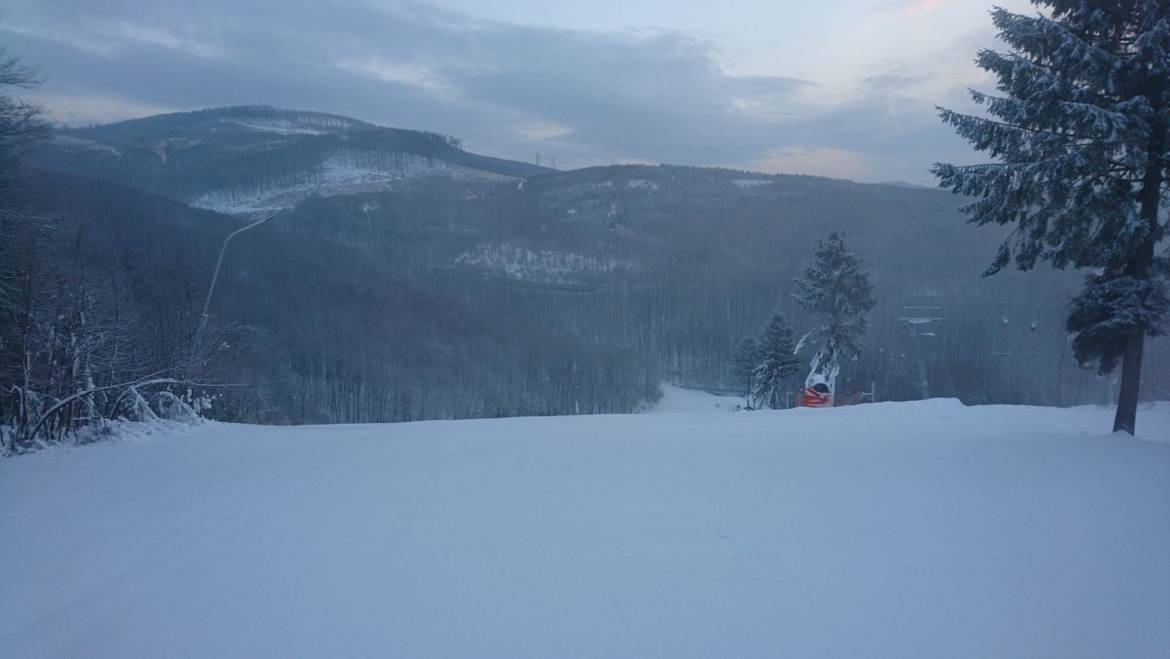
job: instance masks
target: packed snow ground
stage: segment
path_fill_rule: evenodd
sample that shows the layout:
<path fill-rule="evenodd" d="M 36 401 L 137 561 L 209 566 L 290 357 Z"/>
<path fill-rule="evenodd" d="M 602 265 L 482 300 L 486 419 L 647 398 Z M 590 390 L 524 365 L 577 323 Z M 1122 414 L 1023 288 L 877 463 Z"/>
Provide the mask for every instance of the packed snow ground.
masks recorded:
<path fill-rule="evenodd" d="M 283 657 L 732 657 L 1163 658 L 1170 647 L 1170 404 L 1142 411 L 1141 440 L 1109 435 L 1110 411 L 1097 408 L 964 407 L 953 400 L 733 414 L 702 404 L 696 413 L 317 427 L 259 427 L 212 424 L 158 436 L 0 460 L 0 657 Z"/>
<path fill-rule="evenodd" d="M 745 402 L 742 397 L 719 395 L 700 390 L 684 388 L 665 383 L 661 385 L 662 397 L 647 413 L 688 413 L 718 411 L 734 411 L 743 406 Z"/>

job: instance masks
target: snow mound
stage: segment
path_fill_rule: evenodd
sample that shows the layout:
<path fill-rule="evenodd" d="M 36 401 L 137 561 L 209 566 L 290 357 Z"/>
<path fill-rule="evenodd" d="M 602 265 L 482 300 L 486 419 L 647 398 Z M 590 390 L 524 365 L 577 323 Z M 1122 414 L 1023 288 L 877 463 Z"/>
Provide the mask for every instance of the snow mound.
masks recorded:
<path fill-rule="evenodd" d="M 774 182 L 770 180 L 758 179 L 734 179 L 732 182 L 735 186 L 743 189 L 768 185 Z"/>
<path fill-rule="evenodd" d="M 717 411 L 734 411 L 743 405 L 743 399 L 739 397 L 714 394 L 705 391 L 685 388 L 663 383 L 660 387 L 663 395 L 659 401 L 645 412 L 650 413 L 693 413 Z"/>
<path fill-rule="evenodd" d="M 29 455 L 0 462 L 0 657 L 228 657 L 857 657 L 1035 658 L 1165 657 L 1170 643 L 1170 514 L 1170 404 L 1142 410 L 1139 429 L 1146 441 L 1108 434 L 1111 412 L 1101 408 L 966 407 L 953 400 L 772 412 L 602 416 L 311 427 L 262 427 L 210 424 L 136 443 L 109 442 L 66 453 Z"/>

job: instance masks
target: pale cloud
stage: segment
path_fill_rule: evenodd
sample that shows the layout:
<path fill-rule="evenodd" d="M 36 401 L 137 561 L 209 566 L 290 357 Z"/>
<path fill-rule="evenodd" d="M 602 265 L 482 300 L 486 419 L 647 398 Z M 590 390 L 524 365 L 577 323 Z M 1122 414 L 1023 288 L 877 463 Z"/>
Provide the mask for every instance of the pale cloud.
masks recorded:
<path fill-rule="evenodd" d="M 859 180 L 874 180 L 877 173 L 867 164 L 863 155 L 859 153 L 839 148 L 811 146 L 795 146 L 776 149 L 762 157 L 746 163 L 747 169 L 771 173 L 800 174 Z"/>
<path fill-rule="evenodd" d="M 98 93 L 92 94 L 58 94 L 46 92 L 42 90 L 31 92 L 28 96 L 29 100 L 46 108 L 49 120 L 55 123 L 76 126 L 94 123 L 108 123 L 152 115 L 178 111 L 178 108 L 163 105 L 143 104 L 122 96 Z"/>
<path fill-rule="evenodd" d="M 543 121 L 514 127 L 514 132 L 526 140 L 535 141 L 548 140 L 569 135 L 573 132 L 572 128 L 554 121 Z"/>
<path fill-rule="evenodd" d="M 10 35 L 29 38 L 37 41 L 52 42 L 93 55 L 108 57 L 113 55 L 117 49 L 117 45 L 99 35 L 76 34 L 66 29 L 58 29 L 45 25 L 32 26 L 13 23 L 0 24 L 0 33 L 6 32 Z"/>
<path fill-rule="evenodd" d="M 454 91 L 433 68 L 418 63 L 403 61 L 393 61 L 374 56 L 364 58 L 342 60 L 336 63 L 339 68 L 348 71 L 368 75 L 381 81 L 409 85 L 448 96 Z"/>
<path fill-rule="evenodd" d="M 91 24 L 93 33 L 115 43 L 119 40 L 123 40 L 153 45 L 184 52 L 200 57 L 219 57 L 224 55 L 223 49 L 211 44 L 182 36 L 164 26 L 150 25 L 130 21 L 118 20 L 114 21 L 96 20 Z"/>
<path fill-rule="evenodd" d="M 938 10 L 948 3 L 948 0 L 907 0 L 883 7 L 883 12 L 897 16 L 906 17 L 916 17 L 925 15 Z"/>
<path fill-rule="evenodd" d="M 899 41 L 908 22 L 889 17 L 867 22 L 863 10 L 850 30 L 823 37 L 840 48 L 805 55 L 849 71 L 849 78 L 804 79 L 784 74 L 803 60 L 781 58 L 746 75 L 731 72 L 723 46 L 703 36 L 671 29 L 575 30 L 492 21 L 414 0 L 335 0 L 329 3 L 291 3 L 280 0 L 206 0 L 196 3 L 179 0 L 10 0 L 0 41 L 31 64 L 40 64 L 49 81 L 38 92 L 56 120 L 77 123 L 110 121 L 162 111 L 242 104 L 261 104 L 326 111 L 386 125 L 430 130 L 460 136 L 468 148 L 497 156 L 528 160 L 536 150 L 566 166 L 648 161 L 695 165 L 723 164 L 874 180 L 898 179 L 929 184 L 928 166 L 936 160 L 959 161 L 971 152 L 936 119 L 933 105 L 962 103 L 962 87 L 980 79 L 970 60 L 979 46 L 995 45 L 990 24 L 954 37 L 933 35 L 916 45 L 918 56 L 866 53 L 863 67 L 854 64 L 865 43 Z M 986 9 L 971 14 L 966 5 L 949 2 L 934 11 L 979 26 L 986 24 Z"/>

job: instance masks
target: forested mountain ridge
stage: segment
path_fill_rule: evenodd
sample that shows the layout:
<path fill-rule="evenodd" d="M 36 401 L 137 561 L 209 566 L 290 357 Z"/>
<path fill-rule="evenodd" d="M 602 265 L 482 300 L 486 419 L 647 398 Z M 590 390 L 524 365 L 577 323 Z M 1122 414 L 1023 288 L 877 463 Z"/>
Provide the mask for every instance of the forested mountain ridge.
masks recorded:
<path fill-rule="evenodd" d="M 232 213 L 262 212 L 291 208 L 310 194 L 333 194 L 388 189 L 416 177 L 439 176 L 461 179 L 502 181 L 547 171 L 533 165 L 482 156 L 464 151 L 458 139 L 430 132 L 383 127 L 342 116 L 313 112 L 281 110 L 265 106 L 239 106 L 153 116 L 106 125 L 59 130 L 34 157 L 34 164 L 53 170 L 90 176 L 152 192 L 200 207 Z"/>
<path fill-rule="evenodd" d="M 715 278 L 730 287 L 773 271 L 777 245 L 765 239 L 771 234 L 793 246 L 811 240 L 830 224 L 870 243 L 870 233 L 888 236 L 891 231 L 957 232 L 956 199 L 944 193 L 810 177 L 673 166 L 607 166 L 564 172 L 466 153 L 455 138 L 427 132 L 385 128 L 337 115 L 245 106 L 155 116 L 106 125 L 60 131 L 34 155 L 33 164 L 45 169 L 101 179 L 211 210 L 239 214 L 293 210 L 302 231 L 330 233 L 364 246 L 384 245 L 412 266 L 465 268 L 512 278 L 566 282 L 590 277 L 656 279 L 666 270 L 674 277 Z M 968 235 L 993 247 L 995 236 Z M 975 253 L 970 268 L 980 267 Z"/>
<path fill-rule="evenodd" d="M 370 251 L 332 240 L 277 229 L 234 244 L 218 281 L 209 327 L 193 373 L 200 381 L 233 385 L 212 389 L 214 417 L 281 423 L 382 421 L 632 410 L 640 401 L 654 396 L 658 376 L 647 359 L 576 336 L 565 328 L 531 323 L 536 301 L 529 296 L 494 296 L 461 280 L 421 278 Z M 215 256 L 225 235 L 239 224 L 236 219 L 94 179 L 46 173 L 34 181 L 43 198 L 53 200 L 50 211 L 61 218 L 50 263 L 30 264 L 29 297 L 53 334 L 68 338 L 64 346 L 35 357 L 38 364 L 83 359 L 98 386 L 155 372 L 183 373 Z M 590 380 L 586 383 L 575 365 L 588 363 Z M 51 319 L 85 317 L 55 328 Z M 91 345 L 84 354 L 73 354 L 76 343 Z M 25 258 L 17 245 L 12 245 L 15 261 Z"/>
<path fill-rule="evenodd" d="M 171 288 L 156 324 L 173 349 L 187 344 L 220 239 L 244 219 L 207 211 L 220 210 L 239 216 L 275 212 L 278 219 L 232 244 L 212 307 L 213 349 L 203 356 L 206 373 L 217 381 L 251 386 L 217 393 L 220 418 L 286 422 L 368 421 L 633 410 L 652 396 L 659 379 L 724 390 L 731 387 L 730 357 L 738 340 L 756 333 L 774 310 L 782 309 L 800 335 L 811 325 L 790 296 L 819 236 L 842 230 L 871 273 L 878 302 L 860 361 L 845 365 L 843 396 L 873 387 L 882 400 L 954 395 L 970 402 L 1074 403 L 1104 399 L 1110 383 L 1073 368 L 1063 329 L 1063 307 L 1078 279 L 1070 273 L 1006 274 L 980 279 L 1002 236 L 965 225 L 950 193 L 911 187 L 683 166 L 608 166 L 561 172 L 466 153 L 453 137 L 378 127 L 335 115 L 247 107 L 165 115 L 104 126 L 60 131 L 34 158 L 41 169 L 65 173 L 44 178 L 84 236 L 88 257 L 105 268 L 169 250 L 181 252 L 141 266 L 135 276 L 162 276 Z M 925 333 L 908 325 L 915 313 L 940 319 Z"/>

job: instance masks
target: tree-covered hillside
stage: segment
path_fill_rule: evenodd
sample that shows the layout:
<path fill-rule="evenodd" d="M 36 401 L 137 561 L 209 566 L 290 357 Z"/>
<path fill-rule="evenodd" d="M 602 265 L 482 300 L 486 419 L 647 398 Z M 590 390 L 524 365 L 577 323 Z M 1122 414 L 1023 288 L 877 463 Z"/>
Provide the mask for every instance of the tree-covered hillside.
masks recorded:
<path fill-rule="evenodd" d="M 217 390 L 217 416 L 284 422 L 385 420 L 631 410 L 651 398 L 660 379 L 727 391 L 737 387 L 731 364 L 734 348 L 780 310 L 800 336 L 814 325 L 791 297 L 819 238 L 841 231 L 870 269 L 876 304 L 858 359 L 841 364 L 840 401 L 874 389 L 879 400 L 954 395 L 970 402 L 1103 403 L 1112 383 L 1074 367 L 1063 326 L 1063 308 L 1078 282 L 1068 272 L 980 279 L 1002 236 L 963 225 L 956 197 L 937 191 L 818 178 L 675 166 L 618 166 L 559 172 L 467 154 L 453 138 L 371 126 L 345 117 L 259 108 L 234 108 L 157 117 L 59 133 L 33 159 L 40 168 L 67 173 L 44 176 L 45 194 L 68 220 L 60 241 L 117 286 L 131 306 L 141 303 L 161 347 L 152 351 L 159 363 L 180 359 L 191 335 L 220 240 L 247 218 L 271 211 L 278 219 L 232 243 L 211 310 L 211 334 L 201 357 L 205 380 L 249 386 Z M 1152 387 L 1170 388 L 1170 374 L 1151 369 Z M 237 217 L 199 210 L 193 206 L 223 207 Z M 1166 346 L 1154 343 L 1149 360 L 1164 358 Z"/>

